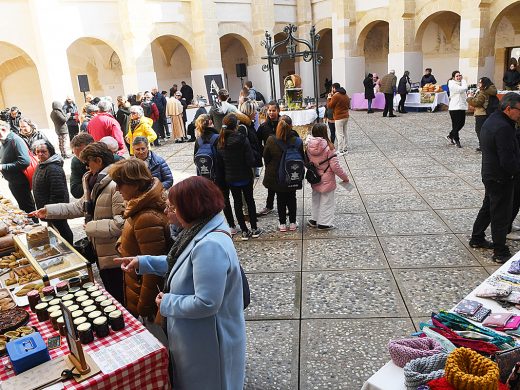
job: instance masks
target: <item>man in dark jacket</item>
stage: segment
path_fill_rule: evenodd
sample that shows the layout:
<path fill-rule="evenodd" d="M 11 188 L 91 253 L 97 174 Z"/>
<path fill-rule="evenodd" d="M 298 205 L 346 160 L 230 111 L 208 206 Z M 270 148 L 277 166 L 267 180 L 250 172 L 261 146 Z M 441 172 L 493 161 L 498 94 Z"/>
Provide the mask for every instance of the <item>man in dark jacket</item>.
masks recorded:
<path fill-rule="evenodd" d="M 166 161 L 154 152 L 150 151 L 148 147 L 149 143 L 147 137 L 137 136 L 133 141 L 133 147 L 134 157 L 138 158 L 146 163 L 152 175 L 153 176 L 159 179 L 165 189 L 168 190 L 172 186 L 174 181 L 172 173 Z"/>
<path fill-rule="evenodd" d="M 489 249 L 493 248 L 494 252 L 492 259 L 498 263 L 504 263 L 512 256 L 506 243 L 506 236 L 510 227 L 513 204 L 514 179 L 520 174 L 520 149 L 515 130 L 515 125 L 520 119 L 520 95 L 513 93 L 508 93 L 502 99 L 499 106 L 499 110 L 491 115 L 484 124 L 481 131 L 482 169 L 482 179 L 485 188 L 485 192 L 483 204 L 474 223 L 472 235 L 469 245 L 474 248 L 482 248 Z M 485 239 L 485 229 L 491 224 L 493 244 Z"/>
<path fill-rule="evenodd" d="M 520 82 L 520 73 L 519 73 L 515 64 L 511 64 L 509 68 L 505 73 L 503 79 L 505 89 L 510 90 L 516 90 L 519 88 Z"/>
<path fill-rule="evenodd" d="M 19 124 L 21 117 L 21 113 L 18 108 L 19 107 L 13 107 L 11 108 L 8 120 L 10 125 L 10 128 L 14 133 L 19 134 L 20 127 Z"/>
<path fill-rule="evenodd" d="M 30 160 L 27 146 L 23 140 L 16 134 L 10 130 L 8 122 L 0 121 L 0 171 L 8 183 L 9 189 L 16 200 L 20 209 L 28 213 L 35 210 L 35 205 L 28 180 L 23 171 L 30 165 Z"/>
<path fill-rule="evenodd" d="M 430 68 L 426 68 L 425 70 L 425 74 L 422 76 L 420 84 L 422 88 L 425 84 L 436 84 L 437 82 L 435 78 L 432 74 L 432 69 Z"/>
<path fill-rule="evenodd" d="M 390 70 L 390 72 L 381 79 L 380 91 L 385 94 L 385 106 L 383 112 L 383 117 L 386 117 L 388 113 L 388 117 L 395 117 L 393 110 L 393 98 L 396 91 L 397 78 L 395 75 L 395 70 Z"/>
<path fill-rule="evenodd" d="M 71 162 L 70 185 L 70 192 L 75 198 L 79 199 L 83 196 L 84 192 L 83 186 L 82 179 L 84 175 L 87 171 L 86 165 L 80 161 L 79 157 L 81 152 L 86 146 L 94 141 L 93 137 L 89 133 L 83 132 L 77 135 L 71 140 L 70 145 L 71 148 L 75 157 L 72 158 Z"/>
<path fill-rule="evenodd" d="M 79 132 L 78 115 L 78 110 L 76 105 L 72 98 L 73 97 L 68 96 L 62 108 L 63 112 L 67 117 L 67 126 L 69 135 L 69 139 L 71 139 Z"/>
<path fill-rule="evenodd" d="M 182 97 L 186 100 L 188 106 L 192 101 L 194 96 L 193 89 L 192 90 L 191 86 L 187 85 L 185 81 L 182 81 L 181 83 L 181 87 L 180 92 L 182 93 Z"/>
<path fill-rule="evenodd" d="M 372 100 L 375 99 L 374 85 L 373 78 L 373 74 L 369 73 L 365 79 L 363 80 L 364 90 L 364 96 L 368 103 L 368 108 L 367 113 L 373 113 L 372 106 Z M 333 140 L 330 141 L 334 142 Z"/>
<path fill-rule="evenodd" d="M 170 136 L 166 116 L 166 106 L 167 102 L 165 96 L 159 92 L 157 88 L 153 88 L 152 91 L 153 99 L 152 97 L 152 102 L 155 103 L 159 112 L 159 117 L 157 121 L 157 129 L 159 138 L 163 139 L 168 138 L 169 140 Z"/>
<path fill-rule="evenodd" d="M 407 113 L 406 109 L 405 111 L 405 106 L 406 96 L 411 88 L 410 80 L 409 75 L 409 71 L 405 71 L 403 75 L 399 81 L 397 89 L 397 92 L 400 96 L 400 100 L 398 106 L 398 112 L 401 113 Z"/>

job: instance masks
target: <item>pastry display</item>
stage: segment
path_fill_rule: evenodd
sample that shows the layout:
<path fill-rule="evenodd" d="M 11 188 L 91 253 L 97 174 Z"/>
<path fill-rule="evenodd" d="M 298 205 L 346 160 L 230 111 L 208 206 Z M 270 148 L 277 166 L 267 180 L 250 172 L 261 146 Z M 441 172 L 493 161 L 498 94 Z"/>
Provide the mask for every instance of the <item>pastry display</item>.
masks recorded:
<path fill-rule="evenodd" d="M 15 307 L 15 308 L 10 309 L 0 312 L 0 333 L 5 333 L 16 329 L 24 325 L 28 322 L 29 318 L 29 313 L 22 308 Z M 19 337 L 20 333 L 18 331 L 18 336 L 13 337 Z M 7 333 L 6 336 L 10 337 Z"/>
<path fill-rule="evenodd" d="M 40 261 L 60 254 L 60 252 L 53 246 L 49 244 L 44 244 L 46 245 L 31 248 L 30 251 L 35 260 Z"/>
<path fill-rule="evenodd" d="M 22 285 L 34 281 L 40 280 L 41 278 L 32 265 L 27 265 L 17 268 L 15 268 L 9 271 L 7 279 L 3 280 L 6 286 L 11 286 L 17 284 Z"/>
<path fill-rule="evenodd" d="M 30 283 L 25 285 L 19 290 L 14 294 L 18 297 L 22 297 L 26 296 L 29 291 L 33 290 L 37 290 L 41 292 L 44 286 L 43 283 Z"/>
<path fill-rule="evenodd" d="M 32 219 L 28 218 L 26 213 L 14 206 L 10 200 L 0 195 L 0 238 L 6 237 L 5 230 L 5 226 L 7 226 L 8 232 L 18 234 L 24 231 L 28 227 L 34 226 L 34 223 Z M 4 248 L 4 246 L 0 244 L 0 250 Z"/>
<path fill-rule="evenodd" d="M 443 91 L 441 86 L 435 84 L 427 83 L 429 84 L 425 84 L 420 90 L 420 92 L 428 92 L 432 93 L 433 92 L 438 93 Z"/>
<path fill-rule="evenodd" d="M 8 310 L 13 308 L 17 306 L 7 289 L 0 289 L 0 311 Z"/>

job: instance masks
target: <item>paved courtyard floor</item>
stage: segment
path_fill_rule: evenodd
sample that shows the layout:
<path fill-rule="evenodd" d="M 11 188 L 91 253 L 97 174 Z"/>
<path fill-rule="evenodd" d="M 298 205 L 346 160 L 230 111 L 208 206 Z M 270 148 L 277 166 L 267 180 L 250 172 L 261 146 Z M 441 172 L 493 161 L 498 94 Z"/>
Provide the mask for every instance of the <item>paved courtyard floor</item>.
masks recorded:
<path fill-rule="evenodd" d="M 260 219 L 259 225 L 264 231 L 260 238 L 246 242 L 236 241 L 237 250 L 251 287 L 252 301 L 246 312 L 247 326 L 247 356 L 246 389 L 360 389 L 363 382 L 390 359 L 385 346 L 391 338 L 406 336 L 416 330 L 420 321 L 428 318 L 432 311 L 450 308 L 499 267 L 491 261 L 491 253 L 468 248 L 468 239 L 474 219 L 483 199 L 483 187 L 480 177 L 480 154 L 474 151 L 477 145 L 473 117 L 468 117 L 461 135 L 462 149 L 447 145 L 444 136 L 450 131 L 449 113 L 410 113 L 394 118 L 383 118 L 381 113 L 351 112 L 349 123 L 350 152 L 341 160 L 356 188 L 350 193 L 338 187 L 335 224 L 337 229 L 320 233 L 305 226 L 311 207 L 311 191 L 308 185 L 298 193 L 298 219 L 300 226 L 298 232 L 278 233 L 275 213 Z M 156 151 L 168 160 L 177 180 L 194 172 L 192 160 L 193 144 L 174 144 L 170 142 Z M 257 209 L 264 206 L 267 192 L 261 183 L 262 176 L 255 186 Z M 76 239 L 81 236 L 81 220 L 74 221 Z M 9 191 L 3 179 L 0 188 L 5 195 Z M 520 247 L 512 242 L 511 249 L 516 252 Z"/>

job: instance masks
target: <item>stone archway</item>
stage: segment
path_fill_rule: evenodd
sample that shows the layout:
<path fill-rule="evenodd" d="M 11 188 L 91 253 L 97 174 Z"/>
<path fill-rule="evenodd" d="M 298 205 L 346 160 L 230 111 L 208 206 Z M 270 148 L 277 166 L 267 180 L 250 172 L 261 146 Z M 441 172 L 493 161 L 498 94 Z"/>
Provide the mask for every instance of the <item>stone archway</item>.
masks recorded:
<path fill-rule="evenodd" d="M 116 96 L 124 93 L 122 77 L 122 66 L 119 54 L 108 44 L 104 41 L 96 38 L 86 37 L 82 37 L 73 42 L 67 49 L 67 55 L 74 96 L 79 107 L 84 100 L 83 94 L 80 90 L 77 75 L 87 75 L 91 94 L 98 97 L 105 96 L 111 96 L 114 101 Z"/>
<path fill-rule="evenodd" d="M 319 32 L 320 38 L 318 45 L 318 50 L 323 58 L 323 62 L 319 65 L 318 74 L 318 90 L 320 95 L 326 92 L 325 87 L 325 79 L 332 80 L 332 60 L 333 56 L 332 35 L 332 29 L 327 28 Z"/>
<path fill-rule="evenodd" d="M 448 11 L 439 11 L 425 18 L 423 22 L 419 25 L 415 37 L 415 45 L 423 54 L 423 68 L 432 68 L 432 73 L 436 78 L 438 84 L 446 84 L 446 81 L 450 78 L 453 71 L 459 69 L 460 45 L 460 15 L 454 12 Z"/>
<path fill-rule="evenodd" d="M 48 123 L 46 111 L 42 93 L 39 75 L 36 65 L 27 53 L 18 47 L 6 42 L 0 42 L 0 109 L 7 107 L 17 106 L 24 116 L 31 118 L 40 128 L 46 128 Z"/>
<path fill-rule="evenodd" d="M 377 20 L 367 25 L 360 34 L 358 41 L 358 47 L 363 48 L 363 52 L 365 59 L 365 74 L 372 73 L 377 73 L 381 77 L 388 73 L 389 34 L 389 24 L 385 21 Z"/>
<path fill-rule="evenodd" d="M 192 68 L 191 59 L 188 49 L 182 41 L 174 36 L 170 35 L 164 35 L 156 38 L 151 44 L 151 48 L 154 68 L 156 75 L 159 90 L 164 90 L 169 91 L 173 84 L 177 84 L 180 91 L 181 86 L 181 81 L 185 81 L 188 85 L 192 85 L 191 78 L 191 72 Z"/>
<path fill-rule="evenodd" d="M 224 34 L 220 39 L 221 60 L 224 73 L 224 82 L 232 100 L 238 100 L 239 94 L 242 87 L 241 80 L 237 73 L 237 64 L 245 64 L 246 74 L 249 63 L 247 49 L 240 37 L 235 34 Z M 242 82 L 248 81 L 248 76 L 246 75 L 242 77 Z M 252 80 L 254 85 L 254 80 Z"/>
<path fill-rule="evenodd" d="M 503 88 L 503 79 L 504 73 L 511 61 L 511 57 L 515 58 L 517 62 L 520 61 L 520 20 L 518 16 L 520 12 L 520 1 L 517 1 L 503 8 L 491 22 L 490 35 L 490 50 L 493 54 L 495 58 L 494 70 L 494 74 L 487 76 L 491 78 L 497 86 L 497 88 Z"/>

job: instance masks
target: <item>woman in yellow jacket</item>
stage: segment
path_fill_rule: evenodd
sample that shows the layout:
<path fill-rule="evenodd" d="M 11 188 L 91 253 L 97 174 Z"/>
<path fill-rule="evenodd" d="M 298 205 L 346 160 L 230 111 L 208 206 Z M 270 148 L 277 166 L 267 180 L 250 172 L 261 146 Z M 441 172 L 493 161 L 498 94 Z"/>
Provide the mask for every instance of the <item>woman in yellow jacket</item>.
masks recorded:
<path fill-rule="evenodd" d="M 134 137 L 141 136 L 147 138 L 150 144 L 157 139 L 157 135 L 152 128 L 153 120 L 144 116 L 143 107 L 134 105 L 130 107 L 130 120 L 128 123 L 128 131 L 125 137 L 126 141 L 130 146 L 130 155 L 133 155 L 133 145 L 132 145 Z"/>

